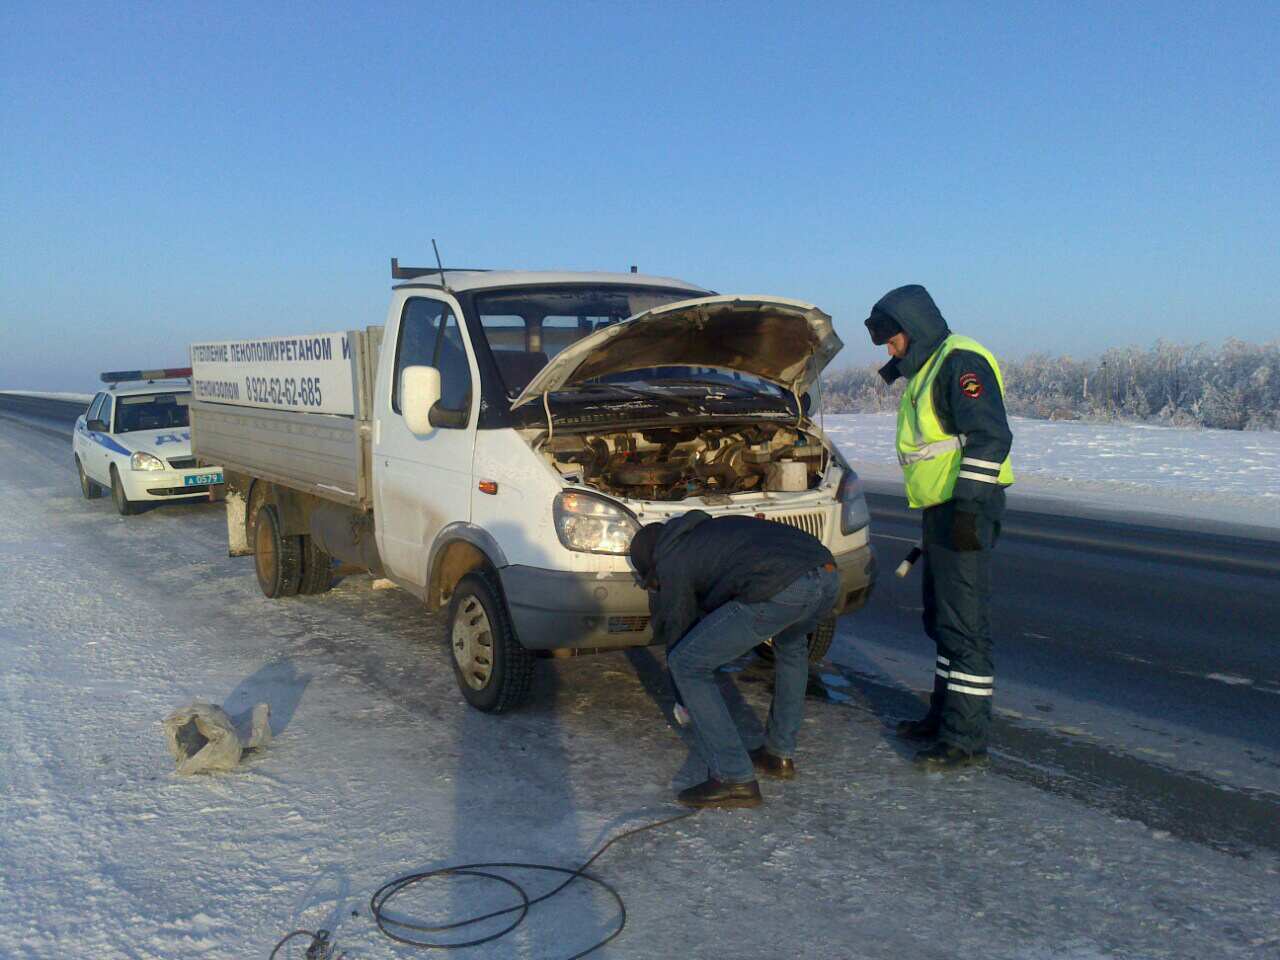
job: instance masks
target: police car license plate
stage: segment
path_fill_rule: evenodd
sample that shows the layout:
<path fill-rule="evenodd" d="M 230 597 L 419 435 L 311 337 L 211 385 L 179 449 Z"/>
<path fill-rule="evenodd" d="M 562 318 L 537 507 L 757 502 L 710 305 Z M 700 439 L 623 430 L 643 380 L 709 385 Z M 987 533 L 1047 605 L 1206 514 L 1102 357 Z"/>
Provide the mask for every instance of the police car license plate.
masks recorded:
<path fill-rule="evenodd" d="M 223 475 L 220 471 L 193 475 L 188 475 L 183 478 L 183 485 L 187 486 L 210 485 L 223 483 Z"/>

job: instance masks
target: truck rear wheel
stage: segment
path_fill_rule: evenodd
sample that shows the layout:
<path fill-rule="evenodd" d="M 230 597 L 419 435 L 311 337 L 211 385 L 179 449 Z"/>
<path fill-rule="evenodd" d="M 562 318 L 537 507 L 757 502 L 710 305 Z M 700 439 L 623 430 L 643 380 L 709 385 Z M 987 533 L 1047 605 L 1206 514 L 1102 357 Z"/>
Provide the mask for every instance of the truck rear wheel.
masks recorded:
<path fill-rule="evenodd" d="M 316 545 L 315 538 L 311 536 L 301 536 L 302 546 L 301 550 L 302 572 L 298 593 L 302 595 L 313 595 L 325 592 L 331 588 L 333 579 L 331 555 Z"/>
<path fill-rule="evenodd" d="M 456 680 L 463 696 L 470 705 L 484 712 L 500 713 L 516 708 L 526 700 L 530 689 L 535 657 L 519 644 L 503 598 L 490 573 L 474 570 L 459 581 L 450 599 L 448 615 L 449 642 Z"/>
<path fill-rule="evenodd" d="M 101 497 L 103 492 L 102 487 L 97 483 L 88 477 L 78 456 L 75 456 L 75 462 L 82 493 L 85 499 L 96 499 Z"/>
<path fill-rule="evenodd" d="M 837 622 L 835 617 L 830 617 L 820 621 L 812 632 L 808 636 L 808 657 L 810 664 L 820 663 L 826 656 L 832 644 Z M 763 659 L 771 662 L 775 659 L 771 640 L 756 646 L 756 653 Z"/>
<path fill-rule="evenodd" d="M 254 528 L 255 569 L 260 587 L 267 598 L 276 598 L 292 596 L 298 593 L 302 575 L 302 549 L 301 538 L 296 536 L 282 536 L 278 514 L 274 505 L 264 505 L 257 512 Z"/>

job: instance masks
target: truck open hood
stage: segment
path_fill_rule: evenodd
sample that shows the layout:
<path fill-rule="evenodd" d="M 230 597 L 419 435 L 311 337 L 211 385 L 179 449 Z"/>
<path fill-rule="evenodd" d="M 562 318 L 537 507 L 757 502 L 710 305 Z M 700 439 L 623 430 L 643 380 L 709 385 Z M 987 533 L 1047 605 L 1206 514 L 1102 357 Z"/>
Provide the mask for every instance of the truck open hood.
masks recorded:
<path fill-rule="evenodd" d="M 660 366 L 690 366 L 711 367 L 751 374 L 798 393 L 806 392 L 843 345 L 834 331 L 831 317 L 811 304 L 783 298 L 756 296 L 713 296 L 664 304 L 602 329 L 562 350 L 533 378 L 512 405 L 514 409 L 542 395 L 608 375 Z"/>

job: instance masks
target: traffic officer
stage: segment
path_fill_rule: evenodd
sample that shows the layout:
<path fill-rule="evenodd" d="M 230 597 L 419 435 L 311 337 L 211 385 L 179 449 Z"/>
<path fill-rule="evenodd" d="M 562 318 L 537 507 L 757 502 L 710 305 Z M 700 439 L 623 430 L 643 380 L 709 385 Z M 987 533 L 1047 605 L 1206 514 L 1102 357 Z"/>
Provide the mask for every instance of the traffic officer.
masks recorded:
<path fill-rule="evenodd" d="M 931 744 L 916 754 L 915 763 L 927 769 L 950 770 L 986 761 L 994 677 L 989 619 L 989 555 L 998 538 L 1005 505 L 1005 488 L 1014 482 L 1009 456 L 1012 438 L 1005 410 L 1001 372 L 993 355 L 974 340 L 953 333 L 924 286 L 910 285 L 893 289 L 877 302 L 865 322 L 874 344 L 886 346 L 891 358 L 879 373 L 887 383 L 906 378 L 897 419 L 897 448 L 910 508 L 922 509 L 924 631 L 935 642 L 937 655 L 933 693 L 926 716 L 898 724 L 899 736 Z"/>

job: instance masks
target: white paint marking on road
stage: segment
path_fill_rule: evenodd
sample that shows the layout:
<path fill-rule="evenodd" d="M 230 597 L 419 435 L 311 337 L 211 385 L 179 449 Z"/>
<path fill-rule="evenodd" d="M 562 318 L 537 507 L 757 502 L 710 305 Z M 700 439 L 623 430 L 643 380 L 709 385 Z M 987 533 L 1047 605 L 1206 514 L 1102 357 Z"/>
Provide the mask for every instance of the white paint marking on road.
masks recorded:
<path fill-rule="evenodd" d="M 1205 678 L 1229 685 L 1245 685 L 1252 686 L 1255 682 L 1251 679 L 1234 675 L 1215 673 L 1205 674 Z"/>
<path fill-rule="evenodd" d="M 916 539 L 883 534 L 877 533 L 873 533 L 871 537 L 897 541 L 914 544 L 918 542 Z"/>

